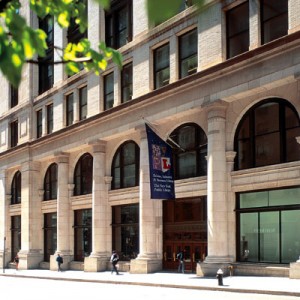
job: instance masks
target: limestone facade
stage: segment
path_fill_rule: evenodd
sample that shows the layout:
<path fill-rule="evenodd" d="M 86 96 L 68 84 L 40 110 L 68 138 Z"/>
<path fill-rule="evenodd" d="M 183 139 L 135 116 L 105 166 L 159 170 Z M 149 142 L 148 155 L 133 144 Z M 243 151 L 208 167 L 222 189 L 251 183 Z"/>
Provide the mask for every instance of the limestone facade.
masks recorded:
<path fill-rule="evenodd" d="M 288 0 L 288 33 L 263 45 L 261 41 L 261 1 L 208 0 L 200 11 L 193 6 L 187 8 L 168 20 L 154 27 L 149 24 L 144 0 L 133 0 L 132 5 L 132 40 L 118 49 L 123 54 L 124 64 L 132 63 L 132 99 L 123 103 L 121 99 L 121 70 L 111 62 L 99 77 L 84 71 L 70 77 L 65 74 L 62 65 L 54 65 L 54 86 L 40 95 L 38 91 L 38 66 L 29 65 L 24 68 L 23 79 L 19 89 L 19 99 L 17 107 L 10 108 L 10 86 L 0 74 L 1 98 L 0 125 L 0 266 L 10 264 L 14 252 L 13 217 L 20 217 L 21 225 L 19 255 L 20 259 L 19 270 L 45 267 L 56 271 L 55 255 L 60 252 L 64 258 L 63 269 L 82 269 L 86 271 L 103 271 L 107 269 L 111 251 L 118 245 L 113 240 L 117 230 L 112 226 L 114 215 L 113 208 L 138 204 L 139 216 L 139 252 L 133 260 L 121 262 L 125 269 L 129 262 L 131 273 L 150 273 L 164 268 L 164 223 L 163 200 L 150 200 L 149 169 L 145 121 L 150 123 L 165 141 L 178 126 L 192 123 L 198 125 L 207 136 L 207 175 L 175 180 L 176 200 L 195 199 L 204 196 L 207 200 L 207 251 L 204 264 L 233 263 L 241 260 L 238 232 L 237 199 L 239 193 L 275 190 L 289 188 L 300 189 L 300 159 L 264 165 L 236 170 L 237 151 L 235 141 L 240 122 L 248 111 L 266 99 L 282 99 L 292 107 L 300 119 L 300 8 L 298 0 Z M 139 147 L 139 185 L 123 188 L 112 188 L 113 177 L 112 165 L 119 147 L 129 140 Z M 228 59 L 227 48 L 226 13 L 245 2 L 249 3 L 249 50 Z M 179 38 L 193 29 L 197 31 L 197 72 L 180 79 L 179 55 Z M 91 211 L 91 251 L 80 261 L 74 257 L 78 243 L 75 236 L 76 218 L 75 212 L 80 210 Z M 105 12 L 89 0 L 88 13 L 88 37 L 95 46 L 99 40 L 105 40 Z M 92 156 L 92 190 L 75 196 L 75 172 L 79 159 L 87 153 Z M 165 44 L 169 44 L 169 84 L 155 90 L 154 51 Z M 45 214 L 56 214 L 57 243 L 49 261 L 45 261 L 46 243 Z M 44 201 L 46 172 L 52 163 L 57 164 L 57 195 L 55 199 Z M 104 111 L 105 91 L 105 76 L 113 72 L 113 107 Z M 15 174 L 21 172 L 21 203 L 11 204 L 12 186 Z M 87 118 L 80 121 L 80 89 L 87 86 Z M 54 31 L 56 46 L 66 46 L 66 32 L 55 26 Z M 37 19 L 28 9 L 28 0 L 22 0 L 23 6 L 20 13 L 25 15 L 33 26 L 37 26 Z M 67 125 L 67 96 L 73 93 L 73 125 Z M 17 120 L 18 134 L 18 145 L 11 148 L 11 124 Z M 47 133 L 47 108 L 53 104 L 53 133 Z M 37 110 L 42 110 L 42 136 L 37 138 Z M 300 152 L 299 129 L 295 128 L 298 146 L 296 150 Z M 293 210 L 300 210 L 299 203 L 294 203 Z"/>

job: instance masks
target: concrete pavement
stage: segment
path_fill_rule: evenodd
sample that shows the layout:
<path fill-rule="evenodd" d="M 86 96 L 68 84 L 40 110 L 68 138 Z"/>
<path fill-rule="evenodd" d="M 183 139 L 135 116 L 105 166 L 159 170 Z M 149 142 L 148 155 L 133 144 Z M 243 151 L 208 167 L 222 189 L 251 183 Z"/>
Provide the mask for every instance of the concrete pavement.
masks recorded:
<path fill-rule="evenodd" d="M 98 283 L 117 284 L 138 285 L 175 288 L 211 290 L 250 293 L 278 295 L 295 296 L 300 297 L 300 279 L 291 279 L 284 277 L 266 277 L 240 276 L 224 277 L 223 282 L 223 286 L 219 286 L 217 278 L 202 278 L 190 273 L 184 274 L 163 272 L 159 272 L 151 274 L 132 274 L 125 272 L 120 272 L 120 275 L 112 274 L 109 272 L 99 272 L 67 271 L 60 272 L 45 270 L 21 270 L 17 271 L 13 269 L 0 270 L 0 276 L 4 276 L 46 279 L 57 280 L 80 281 L 93 282 Z"/>

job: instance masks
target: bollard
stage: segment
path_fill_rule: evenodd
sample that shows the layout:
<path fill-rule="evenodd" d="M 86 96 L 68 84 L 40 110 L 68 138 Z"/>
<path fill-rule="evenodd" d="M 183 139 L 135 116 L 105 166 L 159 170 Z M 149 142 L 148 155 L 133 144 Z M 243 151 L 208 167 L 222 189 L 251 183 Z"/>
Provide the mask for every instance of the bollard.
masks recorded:
<path fill-rule="evenodd" d="M 222 269 L 220 269 L 217 271 L 217 275 L 216 276 L 218 280 L 218 284 L 219 286 L 223 286 L 223 273 Z"/>

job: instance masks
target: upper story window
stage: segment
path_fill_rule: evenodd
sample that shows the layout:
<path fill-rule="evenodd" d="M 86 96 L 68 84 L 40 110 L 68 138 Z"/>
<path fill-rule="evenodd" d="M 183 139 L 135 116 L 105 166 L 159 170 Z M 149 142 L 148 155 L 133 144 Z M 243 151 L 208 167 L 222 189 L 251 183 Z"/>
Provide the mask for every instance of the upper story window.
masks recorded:
<path fill-rule="evenodd" d="M 132 0 L 120 0 L 118 1 L 112 1 L 110 11 L 106 12 L 105 19 L 105 33 L 106 31 L 105 39 L 106 45 L 113 48 L 118 49 L 132 40 Z"/>
<path fill-rule="evenodd" d="M 71 94 L 67 95 L 66 98 L 66 126 L 72 125 L 74 120 L 74 96 L 72 92 Z"/>
<path fill-rule="evenodd" d="M 11 204 L 17 204 L 21 203 L 21 172 L 19 171 L 17 171 L 14 176 L 13 179 L 11 187 Z"/>
<path fill-rule="evenodd" d="M 50 200 L 57 199 L 57 186 L 58 170 L 57 165 L 58 164 L 54 163 L 49 166 L 45 175 L 44 182 L 44 201 Z"/>
<path fill-rule="evenodd" d="M 264 44 L 283 36 L 288 34 L 288 0 L 261 0 L 261 28 L 262 32 L 261 36 L 262 40 L 262 44 Z"/>
<path fill-rule="evenodd" d="M 248 1 L 243 3 L 226 12 L 226 25 L 227 25 L 226 29 L 227 51 L 227 58 L 231 58 L 237 55 L 245 52 L 249 50 L 249 5 Z"/>
<path fill-rule="evenodd" d="M 41 109 L 37 111 L 36 112 L 36 134 L 37 138 L 40 138 L 42 136 L 43 132 L 42 128 L 43 128 L 42 124 L 43 120 L 43 116 L 42 109 Z"/>
<path fill-rule="evenodd" d="M 237 170 L 270 165 L 288 162 L 295 161 L 300 159 L 300 147 L 295 138 L 300 135 L 300 122 L 298 114 L 292 106 L 285 100 L 275 99 L 262 102 L 252 108 L 245 114 L 238 127 L 235 138 L 235 151 L 237 152 L 235 168 Z"/>
<path fill-rule="evenodd" d="M 113 159 L 112 168 L 112 189 L 117 189 L 138 186 L 139 182 L 139 148 L 137 144 L 133 141 L 129 141 L 122 144 L 118 149 Z"/>
<path fill-rule="evenodd" d="M 189 123 L 181 126 L 174 130 L 170 136 L 171 140 L 169 140 L 171 145 L 173 140 L 177 145 L 175 145 L 174 150 L 174 161 L 175 169 L 174 167 L 175 175 L 175 179 L 181 179 L 200 176 L 203 176 L 207 174 L 207 162 L 206 158 L 207 154 L 207 137 L 204 131 L 196 124 Z"/>
<path fill-rule="evenodd" d="M 198 62 L 198 48 L 197 29 L 195 29 L 179 37 L 179 66 L 180 78 L 183 78 L 189 75 L 193 74 L 197 72 Z"/>
<path fill-rule="evenodd" d="M 169 84 L 170 74 L 170 66 L 169 47 L 169 43 L 168 43 L 154 50 L 154 89 L 156 89 Z"/>
<path fill-rule="evenodd" d="M 49 104 L 49 106 L 48 104 L 46 108 L 47 114 L 47 134 L 49 134 L 53 132 L 53 127 L 54 123 L 52 122 L 54 122 L 53 117 L 53 104 Z"/>
<path fill-rule="evenodd" d="M 129 63 L 124 66 L 123 66 L 121 74 L 121 99 L 122 103 L 132 99 L 132 91 L 133 75 L 132 71 L 133 73 L 132 63 Z"/>
<path fill-rule="evenodd" d="M 79 119 L 82 120 L 86 119 L 87 117 L 87 104 L 88 106 L 87 97 L 87 88 L 86 86 L 79 89 Z"/>
<path fill-rule="evenodd" d="M 104 79 L 104 110 L 106 110 L 113 107 L 114 103 L 114 74 L 113 72 L 109 74 L 105 76 L 104 75 L 103 81 Z"/>
<path fill-rule="evenodd" d="M 18 122 L 17 120 L 10 123 L 10 147 L 12 148 L 17 146 L 18 144 Z"/>
<path fill-rule="evenodd" d="M 83 195 L 92 193 L 93 171 L 93 157 L 88 153 L 84 153 L 80 158 L 76 165 L 74 175 L 74 185 L 75 183 L 74 192 L 74 196 Z"/>
<path fill-rule="evenodd" d="M 54 59 L 54 26 L 53 17 L 47 16 L 43 19 L 39 19 L 39 28 L 43 30 L 47 35 L 46 41 L 48 48 L 46 51 L 46 57 L 39 57 L 39 94 L 43 93 L 52 87 L 54 82 L 54 67 L 53 63 Z"/>
<path fill-rule="evenodd" d="M 11 85 L 10 86 L 10 108 L 12 108 L 18 105 L 19 97 L 18 88 L 16 88 Z"/>

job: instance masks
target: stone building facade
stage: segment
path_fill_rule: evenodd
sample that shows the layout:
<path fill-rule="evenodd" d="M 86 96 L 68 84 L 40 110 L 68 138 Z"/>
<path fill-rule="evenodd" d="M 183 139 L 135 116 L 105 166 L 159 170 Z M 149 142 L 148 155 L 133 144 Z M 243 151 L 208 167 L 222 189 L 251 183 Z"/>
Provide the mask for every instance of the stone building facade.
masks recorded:
<path fill-rule="evenodd" d="M 63 268 L 97 272 L 106 270 L 111 252 L 114 248 L 120 255 L 120 268 L 137 274 L 177 269 L 176 252 L 185 250 L 186 270 L 200 273 L 207 268 L 230 264 L 269 264 L 286 265 L 297 260 L 300 254 L 300 238 L 296 229 L 300 227 L 300 0 L 207 0 L 199 12 L 191 1 L 184 1 L 178 14 L 159 24 L 150 24 L 145 7 L 145 0 L 127 0 L 113 1 L 110 12 L 105 12 L 92 1 L 88 0 L 87 13 L 89 25 L 86 35 L 95 47 L 101 39 L 122 53 L 124 61 L 122 71 L 112 62 L 99 77 L 83 70 L 69 78 L 60 64 L 45 68 L 30 64 L 25 67 L 20 87 L 15 91 L 1 75 L 0 140 L 0 264 L 9 266 L 17 252 L 20 258 L 19 269 L 46 268 L 56 270 L 55 258 L 58 252 L 64 256 Z M 149 124 L 161 138 L 169 142 L 173 148 L 176 198 L 171 200 L 154 200 L 150 198 L 148 150 L 145 123 Z M 81 36 L 76 29 L 66 32 L 47 20 L 38 20 L 28 8 L 28 1 L 22 0 L 21 14 L 27 17 L 33 27 L 39 27 L 49 32 L 55 45 L 61 47 Z M 49 51 L 49 59 L 59 60 L 58 53 Z"/>

